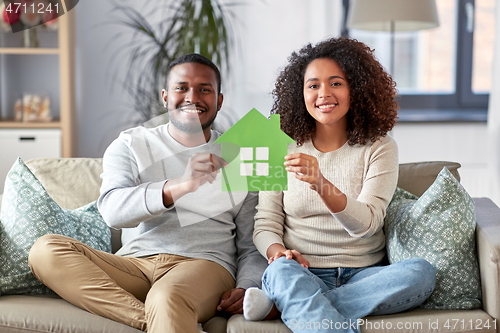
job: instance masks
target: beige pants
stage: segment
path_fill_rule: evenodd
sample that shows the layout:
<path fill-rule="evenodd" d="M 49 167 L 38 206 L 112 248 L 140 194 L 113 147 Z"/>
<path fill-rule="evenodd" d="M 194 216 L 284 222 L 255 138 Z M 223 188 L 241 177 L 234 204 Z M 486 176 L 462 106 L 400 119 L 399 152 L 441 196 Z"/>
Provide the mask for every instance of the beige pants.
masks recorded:
<path fill-rule="evenodd" d="M 214 315 L 222 293 L 234 287 L 234 279 L 228 271 L 217 263 L 201 259 L 193 259 L 175 255 L 161 254 L 145 258 L 123 257 L 96 250 L 74 239 L 59 235 L 46 235 L 36 241 L 29 254 L 29 264 L 35 276 L 64 299 L 77 306 L 91 312 L 151 333 L 168 332 L 199 333 L 197 323 L 205 321 Z"/>

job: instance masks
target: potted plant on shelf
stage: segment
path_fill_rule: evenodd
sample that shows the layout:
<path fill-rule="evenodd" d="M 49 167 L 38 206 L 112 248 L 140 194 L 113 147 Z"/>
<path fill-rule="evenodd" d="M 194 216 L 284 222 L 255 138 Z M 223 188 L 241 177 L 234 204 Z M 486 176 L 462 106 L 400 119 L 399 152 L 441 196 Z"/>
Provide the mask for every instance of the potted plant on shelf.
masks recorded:
<path fill-rule="evenodd" d="M 190 53 L 200 53 L 215 62 L 224 74 L 229 73 L 230 69 L 229 63 L 230 51 L 234 43 L 234 39 L 230 27 L 230 16 L 235 15 L 229 10 L 234 3 L 224 3 L 220 0 L 170 0 L 164 9 L 166 14 L 157 25 L 152 25 L 142 13 L 130 6 L 119 5 L 115 4 L 114 13 L 119 15 L 117 23 L 131 29 L 133 33 L 131 41 L 116 52 L 126 52 L 129 56 L 127 70 L 125 77 L 124 88 L 132 96 L 134 103 L 133 108 L 139 115 L 139 122 L 143 123 L 165 112 L 160 96 L 160 92 L 164 85 L 166 70 L 170 62 L 183 54 Z M 158 11 L 158 7 L 153 10 Z"/>

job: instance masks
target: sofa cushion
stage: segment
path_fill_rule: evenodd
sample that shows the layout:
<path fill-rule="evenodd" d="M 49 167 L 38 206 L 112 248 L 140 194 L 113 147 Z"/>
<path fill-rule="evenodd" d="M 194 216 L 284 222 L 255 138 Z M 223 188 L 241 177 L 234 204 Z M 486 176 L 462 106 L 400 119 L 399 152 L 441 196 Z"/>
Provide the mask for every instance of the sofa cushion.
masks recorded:
<path fill-rule="evenodd" d="M 98 199 L 101 180 L 100 175 L 102 172 L 102 159 L 98 158 L 40 158 L 26 161 L 26 164 L 43 185 L 49 195 L 60 207 L 70 209 L 75 209 Z"/>
<path fill-rule="evenodd" d="M 48 291 L 31 273 L 27 260 L 30 249 L 34 242 L 43 235 L 52 233 L 64 235 L 77 239 L 99 250 L 111 252 L 110 232 L 97 209 L 96 201 L 74 210 L 60 208 L 51 198 L 38 180 L 24 163 L 19 158 L 9 172 L 6 179 L 0 215 L 0 293 L 5 294 L 18 294 L 25 293 L 34 294 L 47 293 Z"/>
<path fill-rule="evenodd" d="M 125 333 L 140 333 L 141 331 L 131 327 L 97 315 L 91 313 L 81 309 L 71 304 L 55 295 L 33 296 L 21 295 L 8 295 L 0 297 L 0 332 L 4 333 L 9 332 L 53 332 L 90 333 L 94 332 Z"/>
<path fill-rule="evenodd" d="M 481 307 L 481 292 L 475 242 L 475 208 L 474 203 L 468 194 L 447 168 L 443 168 L 434 182 L 420 198 L 398 187 L 387 210 L 384 227 L 387 241 L 387 254 L 391 263 L 414 257 L 424 258 L 430 262 L 436 270 L 436 287 L 433 293 L 424 303 L 421 307 L 429 309 L 472 309 Z"/>
<path fill-rule="evenodd" d="M 38 295 L 34 296 L 22 295 L 5 295 L 0 297 L 0 332 L 5 333 L 37 332 L 42 333 L 56 332 L 61 333 L 141 333 L 142 331 L 81 309 L 69 303 L 56 295 Z M 215 316 L 203 324 L 203 330 L 209 333 L 225 333 L 227 320 L 223 317 Z"/>
<path fill-rule="evenodd" d="M 25 164 L 27 165 L 44 187 L 49 195 L 61 208 L 74 209 L 82 206 L 93 201 L 97 200 L 102 180 L 99 175 L 102 173 L 102 158 L 40 158 L 26 161 Z M 111 236 L 112 252 L 114 253 L 121 248 L 121 230 L 111 229 Z M 0 210 L 1 208 L 2 194 L 0 194 Z"/>
<path fill-rule="evenodd" d="M 430 162 L 426 162 L 404 163 L 399 165 L 399 177 L 397 186 L 417 196 L 420 196 L 432 185 L 440 171 L 445 167 L 453 174 L 458 181 L 460 181 L 460 176 L 457 169 L 461 167 L 460 163 L 444 161 L 432 161 Z"/>

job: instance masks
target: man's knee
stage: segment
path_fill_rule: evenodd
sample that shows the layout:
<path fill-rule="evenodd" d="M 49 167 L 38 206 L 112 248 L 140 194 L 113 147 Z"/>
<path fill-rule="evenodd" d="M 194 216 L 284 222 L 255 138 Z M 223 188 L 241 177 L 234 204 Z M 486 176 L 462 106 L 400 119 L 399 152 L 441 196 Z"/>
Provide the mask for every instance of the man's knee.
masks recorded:
<path fill-rule="evenodd" d="M 153 308 L 163 308 L 163 311 L 184 311 L 188 309 L 194 311 L 196 307 L 187 294 L 187 291 L 181 286 L 174 286 L 176 285 L 165 288 L 158 288 L 150 290 L 147 296 L 146 301 L 146 307 Z"/>
<path fill-rule="evenodd" d="M 64 236 L 52 234 L 48 234 L 41 237 L 34 243 L 30 250 L 28 258 L 28 262 L 32 271 L 37 276 L 36 272 L 43 268 L 44 269 L 51 270 L 51 268 L 54 264 L 54 259 L 58 251 L 56 249 L 61 245 L 61 240 Z"/>
<path fill-rule="evenodd" d="M 39 259 L 44 259 L 48 257 L 52 251 L 49 244 L 53 244 L 53 239 L 58 235 L 45 235 L 37 239 L 31 248 L 29 253 L 28 260 L 31 265 L 36 264 L 41 260 Z"/>

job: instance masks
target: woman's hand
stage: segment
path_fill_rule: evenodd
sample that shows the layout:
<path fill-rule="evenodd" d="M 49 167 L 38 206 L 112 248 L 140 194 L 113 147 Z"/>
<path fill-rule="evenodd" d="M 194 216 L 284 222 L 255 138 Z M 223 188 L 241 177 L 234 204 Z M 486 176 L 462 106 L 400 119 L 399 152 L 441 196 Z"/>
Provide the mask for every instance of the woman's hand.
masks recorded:
<path fill-rule="evenodd" d="M 319 164 L 316 158 L 313 156 L 302 153 L 295 153 L 285 156 L 286 162 L 285 160 L 286 171 L 294 173 L 296 178 L 309 184 L 310 188 L 318 193 L 330 212 L 337 213 L 345 209 L 347 202 L 347 197 L 334 185 L 323 176 L 319 168 Z"/>
<path fill-rule="evenodd" d="M 286 171 L 294 173 L 296 178 L 302 181 L 309 183 L 309 187 L 313 190 L 320 193 L 325 185 L 327 186 L 328 182 L 321 173 L 317 159 L 313 156 L 302 153 L 293 153 L 295 154 L 290 154 L 284 157 L 286 160 L 284 164 L 286 167 Z"/>
<path fill-rule="evenodd" d="M 275 260 L 281 257 L 284 257 L 289 260 L 294 260 L 298 262 L 299 264 L 305 268 L 308 268 L 310 264 L 309 263 L 302 255 L 299 251 L 295 250 L 283 250 L 285 251 L 280 251 L 276 252 L 273 256 L 269 257 L 268 262 L 268 264 L 270 264 Z"/>

